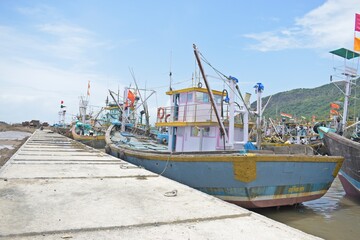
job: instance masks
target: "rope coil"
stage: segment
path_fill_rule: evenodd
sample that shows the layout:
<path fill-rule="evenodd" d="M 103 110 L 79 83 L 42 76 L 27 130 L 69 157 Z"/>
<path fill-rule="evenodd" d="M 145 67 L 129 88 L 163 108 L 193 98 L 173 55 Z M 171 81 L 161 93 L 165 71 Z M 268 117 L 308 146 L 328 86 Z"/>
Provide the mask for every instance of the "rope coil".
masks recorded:
<path fill-rule="evenodd" d="M 173 197 L 177 196 L 177 190 L 176 189 L 168 192 L 165 192 L 164 195 L 166 197 Z"/>

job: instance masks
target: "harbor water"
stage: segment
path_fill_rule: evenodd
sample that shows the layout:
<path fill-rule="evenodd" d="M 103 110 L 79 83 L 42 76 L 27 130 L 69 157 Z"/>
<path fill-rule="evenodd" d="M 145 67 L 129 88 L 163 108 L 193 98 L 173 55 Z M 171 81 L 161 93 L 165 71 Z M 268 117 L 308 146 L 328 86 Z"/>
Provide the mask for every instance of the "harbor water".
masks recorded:
<path fill-rule="evenodd" d="M 354 199 L 346 195 L 341 184 L 340 180 L 336 178 L 328 192 L 322 198 L 312 201 L 306 202 L 297 206 L 276 208 L 256 209 L 254 211 L 267 217 L 303 231 L 310 234 L 329 240 L 334 239 L 351 240 L 360 239 L 360 199 Z"/>

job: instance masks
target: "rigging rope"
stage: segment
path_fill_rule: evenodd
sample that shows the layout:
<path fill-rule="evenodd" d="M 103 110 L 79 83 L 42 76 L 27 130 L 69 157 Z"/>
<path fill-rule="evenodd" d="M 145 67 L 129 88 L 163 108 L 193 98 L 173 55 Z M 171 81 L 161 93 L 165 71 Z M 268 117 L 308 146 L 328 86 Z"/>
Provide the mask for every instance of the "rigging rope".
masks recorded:
<path fill-rule="evenodd" d="M 172 155 L 172 152 L 170 152 L 170 153 L 167 160 L 165 167 L 163 170 L 158 176 L 162 176 L 162 175 L 166 170 L 168 166 L 168 164 Z"/>
<path fill-rule="evenodd" d="M 250 111 L 249 107 L 247 106 L 238 86 L 238 84 L 236 84 L 237 93 L 232 89 L 230 87 L 227 81 L 224 80 L 226 79 L 230 81 L 234 81 L 233 80 L 231 76 L 227 76 L 221 72 L 211 65 L 209 61 L 207 61 L 205 57 L 199 52 L 200 55 L 202 60 L 208 65 L 217 73 L 220 78 L 229 88 L 233 93 L 239 97 L 240 97 L 243 102 L 245 107 L 250 115 L 255 116 L 257 116 L 257 114 Z M 238 96 L 237 94 L 238 92 Z"/>
<path fill-rule="evenodd" d="M 192 81 L 192 79 L 188 80 L 186 80 L 173 83 L 172 82 L 172 86 L 175 85 L 176 85 L 187 82 Z M 164 86 L 153 87 L 152 89 L 156 89 L 165 88 L 166 87 L 167 89 L 168 85 L 164 85 Z"/>

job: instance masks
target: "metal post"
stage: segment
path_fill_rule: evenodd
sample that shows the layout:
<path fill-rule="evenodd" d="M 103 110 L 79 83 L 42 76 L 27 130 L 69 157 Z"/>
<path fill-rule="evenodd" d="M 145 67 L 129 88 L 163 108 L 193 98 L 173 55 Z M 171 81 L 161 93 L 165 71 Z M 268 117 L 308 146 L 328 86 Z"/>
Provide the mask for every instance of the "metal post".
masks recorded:
<path fill-rule="evenodd" d="M 126 86 L 124 89 L 124 98 L 123 98 L 124 100 L 123 105 L 122 118 L 121 131 L 124 132 L 125 130 L 125 128 L 126 118 L 128 114 L 126 114 L 125 106 L 127 102 L 127 97 L 128 89 Z"/>

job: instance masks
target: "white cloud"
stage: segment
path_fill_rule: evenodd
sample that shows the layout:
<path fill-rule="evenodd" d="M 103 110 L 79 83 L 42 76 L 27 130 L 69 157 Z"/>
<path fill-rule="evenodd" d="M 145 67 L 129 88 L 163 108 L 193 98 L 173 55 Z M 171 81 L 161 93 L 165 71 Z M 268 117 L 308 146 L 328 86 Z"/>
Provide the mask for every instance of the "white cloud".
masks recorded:
<path fill-rule="evenodd" d="M 11 122 L 19 122 L 34 119 L 52 122 L 57 119 L 57 113 L 60 109 L 60 100 L 65 100 L 68 113 L 77 114 L 78 108 L 79 96 L 86 94 L 88 80 L 91 80 L 91 89 L 90 104 L 103 106 L 109 88 L 119 87 L 119 80 L 109 74 L 96 73 L 97 58 L 93 55 L 93 51 L 103 51 L 104 42 L 99 41 L 96 34 L 83 27 L 64 21 L 54 8 L 44 6 L 29 8 L 17 8 L 18 12 L 29 19 L 26 25 L 22 24 L 14 25 L 0 25 L 0 120 Z"/>
<path fill-rule="evenodd" d="M 97 106 L 103 106 L 106 98 L 108 88 L 118 88 L 117 80 L 97 74 L 92 74 L 84 72 L 73 72 L 57 68 L 35 60 L 27 59 L 17 59 L 17 61 L 5 61 L 0 59 L 0 81 L 1 85 L 0 92 L 0 120 L 11 122 L 17 121 L 18 122 L 34 119 L 39 119 L 53 123 L 57 118 L 57 113 L 59 110 L 60 100 L 64 100 L 69 114 L 78 114 L 78 100 L 80 95 L 86 95 L 88 79 L 91 81 L 91 89 L 90 104 Z M 104 83 L 104 79 L 108 80 L 108 84 Z M 124 87 L 120 85 L 121 90 Z"/>
<path fill-rule="evenodd" d="M 90 67 L 96 64 L 96 60 L 89 60 L 88 54 L 101 47 L 107 45 L 103 42 L 96 40 L 96 35 L 90 31 L 86 29 L 76 26 L 70 24 L 60 23 L 48 23 L 46 24 L 38 25 L 37 30 L 46 35 L 47 39 L 48 39 L 41 47 L 43 53 L 51 54 L 52 57 L 73 61 L 77 63 L 76 67 L 80 67 L 79 63 L 81 63 L 81 67 Z"/>
<path fill-rule="evenodd" d="M 119 79 L 100 73 L 94 74 L 94 69 L 89 66 L 97 65 L 95 59 L 90 57 L 85 53 L 101 45 L 90 31 L 73 25 L 59 24 L 43 24 L 37 29 L 48 35 L 53 35 L 52 39 L 37 36 L 38 31 L 28 33 L 9 26 L 0 26 L 0 106 L 0 120 L 11 122 L 19 122 L 34 119 L 39 119 L 53 123 L 57 118 L 60 100 L 66 100 L 68 113 L 76 114 L 78 110 L 78 96 L 86 94 L 87 82 L 91 80 L 91 104 L 103 106 L 106 97 L 108 88 L 118 87 Z M 115 82 L 116 86 L 112 86 Z M 12 109 L 20 109 L 15 111 Z"/>
<path fill-rule="evenodd" d="M 57 19 L 60 17 L 55 9 L 49 6 L 45 5 L 36 5 L 38 6 L 28 7 L 19 7 L 15 10 L 21 14 L 32 18 L 46 18 L 47 20 L 50 19 Z"/>
<path fill-rule="evenodd" d="M 294 48 L 330 48 L 343 47 L 352 48 L 354 28 L 354 23 L 355 13 L 360 12 L 360 6 L 356 0 L 328 0 L 322 5 L 306 14 L 302 17 L 294 20 L 294 25 L 284 29 L 280 29 L 269 32 L 245 34 L 244 37 L 256 40 L 258 42 L 250 46 L 251 49 L 262 51 L 273 51 Z"/>

